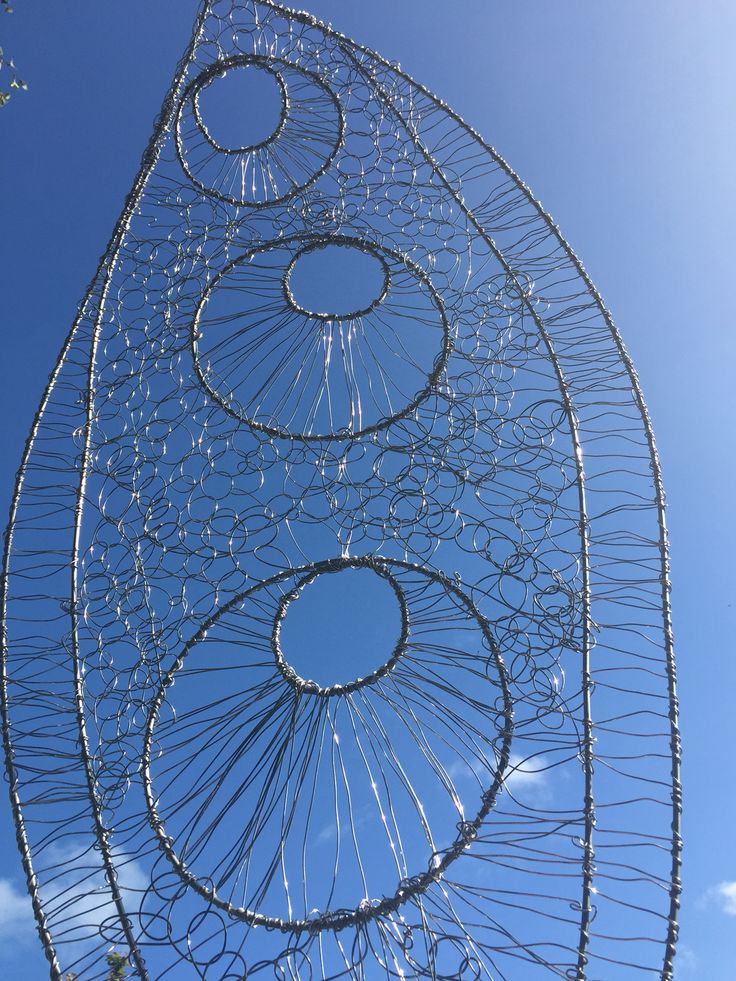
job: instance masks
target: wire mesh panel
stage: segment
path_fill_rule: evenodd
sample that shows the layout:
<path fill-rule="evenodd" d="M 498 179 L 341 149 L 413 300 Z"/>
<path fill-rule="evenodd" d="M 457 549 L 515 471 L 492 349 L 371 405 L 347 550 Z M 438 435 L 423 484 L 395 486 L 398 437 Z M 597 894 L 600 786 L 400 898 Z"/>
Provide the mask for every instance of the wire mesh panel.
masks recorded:
<path fill-rule="evenodd" d="M 18 840 L 51 977 L 106 978 L 110 952 L 126 959 L 131 976 L 146 978 L 479 979 L 672 977 L 679 875 L 679 759 L 662 488 L 650 424 L 631 364 L 599 296 L 553 224 L 504 160 L 446 106 L 393 65 L 307 16 L 266 0 L 205 2 L 120 220 L 43 396 L 16 485 L 5 554 L 3 695 L 5 751 Z"/>

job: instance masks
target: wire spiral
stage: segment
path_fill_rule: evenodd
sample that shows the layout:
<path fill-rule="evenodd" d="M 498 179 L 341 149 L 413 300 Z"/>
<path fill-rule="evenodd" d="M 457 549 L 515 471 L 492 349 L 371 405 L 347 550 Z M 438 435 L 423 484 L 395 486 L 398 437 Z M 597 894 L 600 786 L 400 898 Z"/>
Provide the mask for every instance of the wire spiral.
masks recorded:
<path fill-rule="evenodd" d="M 3 583 L 3 735 L 18 842 L 51 977 L 105 978 L 107 952 L 122 951 L 137 978 L 419 979 L 672 978 L 679 890 L 679 751 L 663 493 L 651 426 L 631 363 L 598 294 L 556 228 L 508 165 L 452 111 L 396 67 L 309 17 L 268 0 L 206 0 L 162 111 L 133 189 L 44 394 L 18 476 L 6 541 Z M 298 662 L 300 610 L 330 589 L 361 602 L 356 633 L 381 618 L 394 632 L 361 673 L 327 677 Z M 219 85 L 238 74 L 274 87 L 277 110 L 272 128 L 226 141 L 209 115 Z M 308 263 L 340 258 L 372 267 L 376 286 L 347 305 L 316 305 L 301 295 L 298 279 Z M 319 631 L 341 616 L 335 600 Z"/>

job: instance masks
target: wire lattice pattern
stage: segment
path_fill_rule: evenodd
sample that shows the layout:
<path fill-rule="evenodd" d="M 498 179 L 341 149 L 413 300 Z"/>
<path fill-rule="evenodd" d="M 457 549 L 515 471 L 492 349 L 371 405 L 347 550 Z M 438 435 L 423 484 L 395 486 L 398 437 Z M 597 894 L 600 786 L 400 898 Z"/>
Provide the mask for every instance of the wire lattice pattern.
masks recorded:
<path fill-rule="evenodd" d="M 672 977 L 679 884 L 679 752 L 663 494 L 651 427 L 633 368 L 600 298 L 556 228 L 509 166 L 452 111 L 400 70 L 316 21 L 268 0 L 206 0 L 132 190 L 44 394 L 17 481 L 6 545 L 3 585 L 3 733 L 18 840 L 51 977 L 104 978 L 109 950 L 124 953 L 136 978 L 468 979 Z M 380 595 L 380 617 L 394 625 L 391 643 L 355 676 L 317 677 L 292 659 L 298 646 L 289 624 L 312 595 L 334 587 L 344 595 Z M 227 141 L 209 115 L 219 87 L 240 74 L 272 86 L 277 110 L 271 131 Z M 339 309 L 306 300 L 298 279 L 309 262 L 348 259 L 370 265 L 377 286 Z M 377 613 L 367 600 L 358 631 Z"/>

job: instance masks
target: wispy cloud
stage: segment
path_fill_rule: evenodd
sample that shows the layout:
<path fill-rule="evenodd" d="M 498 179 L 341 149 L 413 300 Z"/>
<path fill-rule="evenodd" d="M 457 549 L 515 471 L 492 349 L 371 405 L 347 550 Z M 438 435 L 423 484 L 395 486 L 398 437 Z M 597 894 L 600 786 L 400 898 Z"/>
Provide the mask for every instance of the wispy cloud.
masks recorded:
<path fill-rule="evenodd" d="M 317 834 L 315 838 L 315 844 L 320 845 L 333 841 L 337 838 L 337 824 L 333 821 L 323 826 Z M 353 814 L 352 828 L 356 830 L 370 823 L 373 816 L 373 810 L 366 807 L 362 807 L 358 814 Z M 351 835 L 351 822 L 343 819 L 340 823 L 340 835 L 344 840 Z"/>
<path fill-rule="evenodd" d="M 512 794 L 535 795 L 535 797 L 548 796 L 551 792 L 549 777 L 550 763 L 546 757 L 542 756 L 525 757 L 519 754 L 511 753 L 504 777 L 504 787 Z M 459 784 L 471 780 L 485 788 L 492 779 L 495 771 L 496 763 L 476 761 L 470 762 L 456 760 L 447 769 L 448 774 L 454 783 Z"/>
<path fill-rule="evenodd" d="M 327 824 L 318 833 L 314 842 L 318 845 L 324 844 L 333 840 L 337 837 L 337 828 L 335 824 Z"/>
<path fill-rule="evenodd" d="M 694 977 L 700 976 L 699 971 L 699 961 L 694 951 L 682 942 L 678 943 L 676 958 L 676 973 L 681 976 L 685 974 L 689 975 L 692 973 Z"/>

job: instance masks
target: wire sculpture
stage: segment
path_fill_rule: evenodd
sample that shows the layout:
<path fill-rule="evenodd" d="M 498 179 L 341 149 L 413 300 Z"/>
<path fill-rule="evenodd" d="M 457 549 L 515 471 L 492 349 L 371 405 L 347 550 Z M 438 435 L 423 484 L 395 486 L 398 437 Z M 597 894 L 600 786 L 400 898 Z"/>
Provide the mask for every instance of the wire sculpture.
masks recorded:
<path fill-rule="evenodd" d="M 367 979 L 672 978 L 681 864 L 679 752 L 663 490 L 650 422 L 631 362 L 596 290 L 557 229 L 510 166 L 455 113 L 397 67 L 317 21 L 269 0 L 206 0 L 154 130 L 136 181 L 43 396 L 17 479 L 6 542 L 3 584 L 3 733 L 17 838 L 51 978 L 106 978 L 111 951 L 139 978 Z M 361 677 L 318 677 L 298 660 L 293 623 L 319 589 L 358 597 L 378 592 L 395 638 Z M 270 132 L 243 125 L 242 137 L 226 140 L 213 123 L 212 100 L 233 76 L 272 86 L 278 110 Z M 370 266 L 374 290 L 340 309 L 311 302 L 303 287 L 309 264 L 347 259 Z"/>

